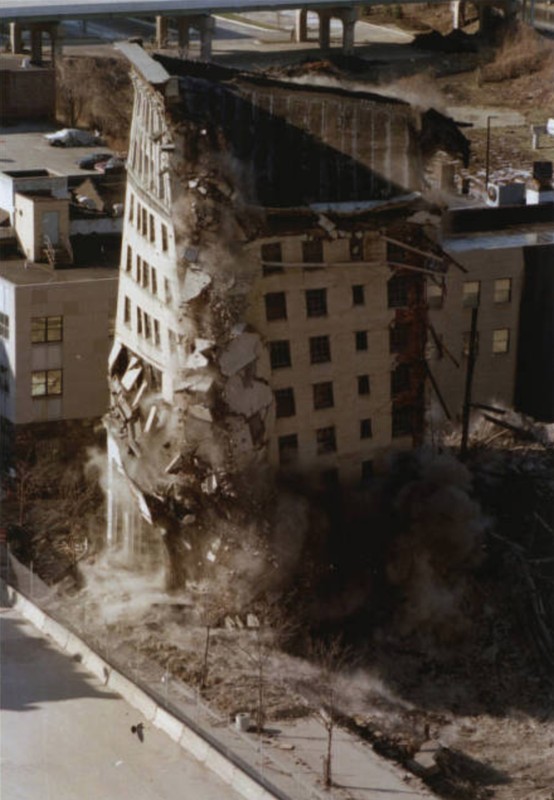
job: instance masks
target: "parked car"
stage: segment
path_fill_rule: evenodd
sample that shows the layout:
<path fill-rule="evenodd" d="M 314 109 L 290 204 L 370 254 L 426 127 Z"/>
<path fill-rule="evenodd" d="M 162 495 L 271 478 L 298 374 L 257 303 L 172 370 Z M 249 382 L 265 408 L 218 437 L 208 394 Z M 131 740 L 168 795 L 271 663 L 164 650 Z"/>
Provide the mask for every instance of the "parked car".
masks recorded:
<path fill-rule="evenodd" d="M 94 168 L 99 172 L 104 173 L 120 173 L 125 171 L 125 161 L 117 157 L 111 157 L 109 160 L 100 162 L 96 164 Z"/>
<path fill-rule="evenodd" d="M 103 162 L 107 162 L 112 157 L 110 153 L 92 153 L 94 154 L 87 155 L 77 160 L 77 164 L 80 168 L 90 170 L 95 169 L 96 165 Z"/>
<path fill-rule="evenodd" d="M 95 144 L 102 144 L 98 134 L 76 129 L 66 129 L 68 128 L 53 133 L 45 134 L 45 139 L 53 146 L 69 147 L 76 146 L 91 146 Z"/>

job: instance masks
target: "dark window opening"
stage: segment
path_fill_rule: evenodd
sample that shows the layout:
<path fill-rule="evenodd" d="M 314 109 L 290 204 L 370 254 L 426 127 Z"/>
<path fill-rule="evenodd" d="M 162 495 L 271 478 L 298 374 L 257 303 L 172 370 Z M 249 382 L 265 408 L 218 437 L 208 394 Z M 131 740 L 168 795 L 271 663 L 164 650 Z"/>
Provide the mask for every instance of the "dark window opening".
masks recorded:
<path fill-rule="evenodd" d="M 410 364 L 402 363 L 397 366 L 391 373 L 391 396 L 410 390 L 411 376 Z"/>
<path fill-rule="evenodd" d="M 370 395 L 370 380 L 368 375 L 361 375 L 357 377 L 358 389 L 358 395 Z"/>
<path fill-rule="evenodd" d="M 360 438 L 363 439 L 372 438 L 372 422 L 370 418 L 360 420 Z"/>
<path fill-rule="evenodd" d="M 321 239 L 316 239 L 308 241 L 302 243 L 302 254 L 303 262 L 309 264 L 318 264 L 323 262 L 323 243 Z"/>
<path fill-rule="evenodd" d="M 276 292 L 272 293 L 265 294 L 266 319 L 269 321 L 278 320 L 287 318 L 287 311 L 286 296 L 285 292 Z"/>
<path fill-rule="evenodd" d="M 326 289 L 311 289 L 305 291 L 306 303 L 306 312 L 308 317 L 319 317 L 327 315 L 327 293 Z"/>
<path fill-rule="evenodd" d="M 392 437 L 398 437 L 411 435 L 412 431 L 412 408 L 408 406 L 398 406 L 400 407 L 393 406 L 392 415 Z"/>
<path fill-rule="evenodd" d="M 282 249 L 280 243 L 269 243 L 261 246 L 261 252 L 262 270 L 264 276 L 284 272 L 283 267 L 277 264 L 282 261 Z"/>
<path fill-rule="evenodd" d="M 282 467 L 296 462 L 298 458 L 298 438 L 296 434 L 289 434 L 278 438 L 279 462 Z"/>
<path fill-rule="evenodd" d="M 316 410 L 334 407 L 333 386 L 332 382 L 324 382 L 322 383 L 313 384 L 313 405 Z"/>
<path fill-rule="evenodd" d="M 319 429 L 316 432 L 317 451 L 318 455 L 324 454 L 336 451 L 336 442 L 335 427 L 333 426 Z"/>
<path fill-rule="evenodd" d="M 279 418 L 294 416 L 296 412 L 294 392 L 293 388 L 286 388 L 280 389 L 274 391 L 276 413 L 276 417 Z"/>
<path fill-rule="evenodd" d="M 368 338 L 367 331 L 356 331 L 355 334 L 355 345 L 356 351 L 366 351 L 368 348 Z"/>
<path fill-rule="evenodd" d="M 331 361 L 331 354 L 329 336 L 318 336 L 316 337 L 310 337 L 309 341 L 310 347 L 310 358 L 311 364 L 323 363 Z"/>
<path fill-rule="evenodd" d="M 291 366 L 291 361 L 290 344 L 288 340 L 280 340 L 269 342 L 270 354 L 270 361 L 272 369 L 286 368 Z"/>
<path fill-rule="evenodd" d="M 352 301 L 353 305 L 365 305 L 365 300 L 364 285 L 352 285 Z"/>

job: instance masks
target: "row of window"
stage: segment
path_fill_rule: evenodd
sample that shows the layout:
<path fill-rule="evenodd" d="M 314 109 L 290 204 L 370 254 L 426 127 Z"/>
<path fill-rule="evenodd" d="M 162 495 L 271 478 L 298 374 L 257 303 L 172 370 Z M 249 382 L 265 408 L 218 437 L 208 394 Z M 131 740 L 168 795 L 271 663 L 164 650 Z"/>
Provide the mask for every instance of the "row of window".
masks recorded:
<path fill-rule="evenodd" d="M 281 418 L 291 417 L 296 415 L 296 407 L 294 389 L 290 387 L 289 388 L 279 389 L 274 392 L 275 401 L 276 417 Z M 331 382 L 313 384 L 313 406 L 314 410 L 326 409 L 334 406 L 333 385 Z M 372 426 L 371 419 L 367 418 L 360 421 L 360 438 L 364 439 L 372 437 Z"/>
<path fill-rule="evenodd" d="M 283 262 L 281 242 L 262 244 L 260 253 L 263 273 L 265 276 L 283 272 L 283 267 L 279 265 Z M 302 251 L 302 262 L 308 265 L 318 265 L 324 263 L 324 243 L 323 239 L 311 239 L 301 243 Z M 364 257 L 362 238 L 354 236 L 350 238 L 350 261 L 361 261 Z"/>
<path fill-rule="evenodd" d="M 294 464 L 298 461 L 299 441 L 299 436 L 296 432 L 278 437 L 278 444 L 279 462 L 281 466 L 289 466 Z M 393 406 L 392 413 L 392 436 L 396 438 L 403 436 L 410 435 L 412 431 L 413 409 L 408 406 Z M 314 430 L 317 455 L 326 455 L 337 451 L 337 436 L 335 426 L 328 426 Z M 360 439 L 372 438 L 372 423 L 370 418 L 360 420 Z"/>
<path fill-rule="evenodd" d="M 9 326 L 10 320 L 8 315 L 0 312 L 0 338 L 7 340 L 9 339 Z"/>
<path fill-rule="evenodd" d="M 328 315 L 327 297 L 327 292 L 326 288 L 305 290 L 306 315 L 308 318 L 319 317 L 323 317 Z M 286 292 L 273 292 L 265 294 L 265 303 L 266 317 L 267 321 L 274 321 L 287 319 L 287 309 Z M 352 301 L 353 305 L 364 305 L 365 301 L 364 285 L 352 285 Z"/>
<path fill-rule="evenodd" d="M 495 355 L 499 355 L 508 353 L 510 348 L 510 329 L 506 328 L 492 330 L 491 352 Z M 469 357 L 470 341 L 471 332 L 464 332 L 463 335 L 462 352 L 464 357 Z M 479 346 L 479 334 L 477 331 L 476 338 L 476 350 Z"/>
<path fill-rule="evenodd" d="M 152 244 L 156 244 L 157 238 L 156 223 L 154 215 L 144 206 L 137 200 L 135 206 L 135 196 L 130 192 L 128 218 L 129 222 L 134 225 L 138 232 Z M 164 223 L 160 223 L 160 228 L 159 235 L 162 251 L 167 253 L 169 244 L 168 235 L 168 228 Z"/>
<path fill-rule="evenodd" d="M 138 335 L 151 342 L 157 347 L 161 346 L 160 324 L 158 320 L 137 306 L 135 310 L 136 312 L 136 330 Z M 132 313 L 130 298 L 124 297 L 124 323 L 130 326 Z"/>
<path fill-rule="evenodd" d="M 149 264 L 146 260 L 137 254 L 133 259 L 133 251 L 131 247 L 127 246 L 125 269 L 126 273 L 134 278 L 139 285 L 148 290 L 155 296 L 158 296 L 158 276 L 157 269 Z M 168 279 L 164 278 L 164 298 L 166 305 L 171 305 L 172 299 L 171 285 Z M 135 261 L 135 270 L 133 276 L 133 261 Z"/>
<path fill-rule="evenodd" d="M 395 275 L 387 282 L 388 308 L 395 308 L 408 306 L 410 288 L 414 283 L 410 276 L 400 275 Z M 305 290 L 306 317 L 310 318 L 328 316 L 327 289 L 323 288 Z M 287 319 L 287 310 L 286 293 L 281 291 L 266 293 L 265 300 L 266 320 L 271 321 Z M 361 283 L 351 286 L 352 296 L 352 305 L 357 306 L 365 305 L 365 288 Z"/>
<path fill-rule="evenodd" d="M 290 344 L 290 340 L 274 340 L 268 342 L 269 348 L 270 362 L 272 370 L 290 367 L 292 366 L 292 361 Z M 309 337 L 309 342 L 310 364 L 319 364 L 331 361 L 331 349 L 330 338 L 327 334 L 318 336 Z M 356 331 L 354 334 L 354 344 L 356 352 L 368 351 L 368 331 Z"/>
<path fill-rule="evenodd" d="M 496 304 L 504 304 L 511 302 L 512 286 L 512 280 L 508 278 L 503 278 L 494 280 L 493 302 Z M 480 301 L 481 285 L 481 281 L 466 281 L 463 285 L 462 303 L 464 307 L 477 307 Z"/>
<path fill-rule="evenodd" d="M 276 417 L 281 418 L 296 416 L 296 403 L 293 386 L 275 390 L 274 395 L 275 399 Z M 321 410 L 331 408 L 335 406 L 333 382 L 312 383 L 312 390 L 313 410 Z M 411 370 L 409 364 L 401 363 L 390 373 L 391 387 L 391 396 L 395 396 L 410 389 L 411 385 Z M 361 375 L 356 377 L 358 396 L 367 396 L 370 392 L 370 381 L 368 375 Z"/>

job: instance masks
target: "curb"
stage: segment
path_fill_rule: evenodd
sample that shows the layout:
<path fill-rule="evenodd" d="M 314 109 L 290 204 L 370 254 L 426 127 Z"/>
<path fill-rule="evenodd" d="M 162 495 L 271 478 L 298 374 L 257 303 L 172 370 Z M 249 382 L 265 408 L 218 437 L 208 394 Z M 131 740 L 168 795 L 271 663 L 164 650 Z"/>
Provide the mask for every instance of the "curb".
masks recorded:
<path fill-rule="evenodd" d="M 247 764 L 241 765 L 240 757 L 231 758 L 202 732 L 198 724 L 184 721 L 164 708 L 146 691 L 139 687 L 111 664 L 96 653 L 84 640 L 52 618 L 22 594 L 4 581 L 0 580 L 9 600 L 10 607 L 15 609 L 45 635 L 52 639 L 68 655 L 80 658 L 82 665 L 102 681 L 103 685 L 117 693 L 127 702 L 141 713 L 146 720 L 165 733 L 184 750 L 247 800 L 293 800 L 282 791 L 273 786 L 261 775 L 257 780 L 256 771 Z"/>

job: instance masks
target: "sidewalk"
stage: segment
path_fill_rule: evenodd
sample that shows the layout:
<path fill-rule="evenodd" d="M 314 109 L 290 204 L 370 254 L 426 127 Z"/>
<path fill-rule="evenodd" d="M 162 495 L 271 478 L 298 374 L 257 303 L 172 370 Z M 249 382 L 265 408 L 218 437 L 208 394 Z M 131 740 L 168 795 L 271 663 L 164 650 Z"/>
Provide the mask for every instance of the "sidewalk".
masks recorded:
<path fill-rule="evenodd" d="M 96 643 L 79 631 L 73 629 L 98 655 L 153 698 L 158 705 L 200 732 L 226 757 L 238 756 L 253 777 L 267 781 L 277 789 L 276 797 L 281 796 L 285 800 L 375 800 L 383 799 L 414 800 L 433 797 L 413 775 L 377 755 L 370 746 L 336 725 L 333 731 L 332 768 L 333 787 L 326 789 L 323 784 L 323 761 L 327 747 L 327 731 L 316 717 L 270 723 L 262 735 L 241 732 L 229 721 L 209 708 L 192 689 L 173 679 L 163 681 L 164 674 L 159 665 L 152 662 L 141 662 L 140 671 L 120 654 L 106 653 L 106 643 Z M 56 605 L 55 618 L 63 625 L 73 628 L 67 619 L 63 619 L 52 591 L 10 556 L 10 578 L 19 590 L 47 613 L 53 614 L 52 605 Z"/>

